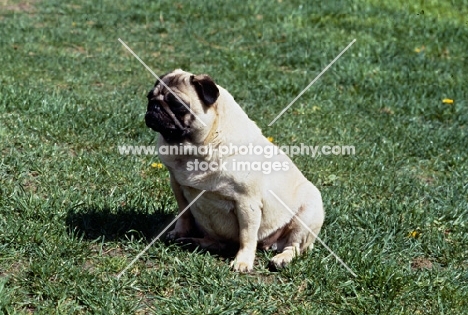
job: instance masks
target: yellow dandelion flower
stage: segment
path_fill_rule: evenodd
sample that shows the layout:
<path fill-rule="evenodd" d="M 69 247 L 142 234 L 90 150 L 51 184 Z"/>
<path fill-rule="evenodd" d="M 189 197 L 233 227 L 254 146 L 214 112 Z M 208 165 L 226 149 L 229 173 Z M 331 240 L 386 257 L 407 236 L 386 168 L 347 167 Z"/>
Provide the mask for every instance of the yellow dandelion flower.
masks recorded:
<path fill-rule="evenodd" d="M 413 238 L 417 238 L 419 237 L 421 233 L 417 230 L 413 230 L 415 231 L 410 232 L 408 236 L 408 237 Z"/>
<path fill-rule="evenodd" d="M 414 50 L 414 52 L 418 53 L 422 52 L 425 48 L 425 46 L 421 46 L 420 48 L 418 47 L 417 46 Z"/>
<path fill-rule="evenodd" d="M 272 137 L 267 137 L 267 139 L 269 142 L 273 142 L 274 138 Z"/>
<path fill-rule="evenodd" d="M 157 163 L 155 162 L 151 164 L 152 169 L 153 168 L 157 168 L 160 169 L 164 166 L 163 165 L 162 163 Z"/>
<path fill-rule="evenodd" d="M 453 104 L 454 102 L 454 100 L 446 98 L 441 101 L 445 104 Z"/>

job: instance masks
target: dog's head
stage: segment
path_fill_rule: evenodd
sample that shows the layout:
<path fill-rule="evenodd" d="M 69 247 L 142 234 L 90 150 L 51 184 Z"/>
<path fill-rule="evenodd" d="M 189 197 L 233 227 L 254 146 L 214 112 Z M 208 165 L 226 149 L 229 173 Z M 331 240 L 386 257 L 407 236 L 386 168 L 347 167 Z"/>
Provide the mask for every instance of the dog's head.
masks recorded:
<path fill-rule="evenodd" d="M 199 140 L 210 130 L 216 118 L 216 105 L 219 95 L 219 89 L 212 79 L 206 75 L 195 75 L 178 69 L 161 77 L 162 83 L 158 80 L 153 88 L 148 94 L 148 105 L 145 117 L 146 125 L 152 129 L 160 133 L 168 143 L 178 143 L 186 140 L 190 141 L 196 138 Z"/>

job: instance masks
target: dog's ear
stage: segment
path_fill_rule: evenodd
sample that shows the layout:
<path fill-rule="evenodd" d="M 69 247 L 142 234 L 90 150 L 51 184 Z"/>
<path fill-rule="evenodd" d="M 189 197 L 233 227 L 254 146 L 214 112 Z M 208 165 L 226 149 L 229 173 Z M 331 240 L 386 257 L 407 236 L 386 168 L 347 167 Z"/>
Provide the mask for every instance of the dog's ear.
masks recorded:
<path fill-rule="evenodd" d="M 193 76 L 193 74 L 190 78 L 190 82 L 194 87 L 200 99 L 208 106 L 214 104 L 219 96 L 219 90 L 214 81 L 207 75 L 201 75 Z"/>

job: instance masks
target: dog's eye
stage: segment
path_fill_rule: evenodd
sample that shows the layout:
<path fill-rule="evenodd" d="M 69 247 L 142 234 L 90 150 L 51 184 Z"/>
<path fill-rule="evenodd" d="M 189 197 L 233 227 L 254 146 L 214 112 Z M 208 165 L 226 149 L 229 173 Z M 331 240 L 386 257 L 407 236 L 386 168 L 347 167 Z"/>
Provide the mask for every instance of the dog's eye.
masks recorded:
<path fill-rule="evenodd" d="M 149 93 L 147 95 L 147 99 L 150 101 L 153 97 L 154 99 L 154 93 L 153 95 L 154 90 L 153 90 L 149 91 Z"/>
<path fill-rule="evenodd" d="M 181 102 L 171 93 L 170 93 L 165 96 L 166 102 L 167 102 L 171 109 L 176 110 L 182 110 L 186 109 L 186 106 Z"/>

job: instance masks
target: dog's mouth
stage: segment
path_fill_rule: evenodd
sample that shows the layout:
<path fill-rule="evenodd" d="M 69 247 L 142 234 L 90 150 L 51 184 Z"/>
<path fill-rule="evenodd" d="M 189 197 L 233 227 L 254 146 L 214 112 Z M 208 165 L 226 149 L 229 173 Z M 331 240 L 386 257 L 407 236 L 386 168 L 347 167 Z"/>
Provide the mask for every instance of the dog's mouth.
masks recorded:
<path fill-rule="evenodd" d="M 177 142 L 181 140 L 190 133 L 190 128 L 186 126 L 183 121 L 184 116 L 189 112 L 185 105 L 176 99 L 172 94 L 168 94 L 168 96 L 159 95 L 155 97 L 151 97 L 151 91 L 148 96 L 149 102 L 147 111 L 145 117 L 145 121 L 147 126 L 155 131 L 160 133 L 168 142 Z"/>

